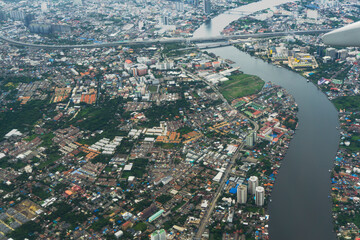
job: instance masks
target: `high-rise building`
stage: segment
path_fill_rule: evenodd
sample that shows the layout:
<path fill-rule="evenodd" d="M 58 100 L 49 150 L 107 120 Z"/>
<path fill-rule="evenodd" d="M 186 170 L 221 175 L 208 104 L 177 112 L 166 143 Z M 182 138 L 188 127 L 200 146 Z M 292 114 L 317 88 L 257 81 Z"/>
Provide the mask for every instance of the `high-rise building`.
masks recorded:
<path fill-rule="evenodd" d="M 41 11 L 43 12 L 47 12 L 48 10 L 47 2 L 42 2 L 41 5 Z"/>
<path fill-rule="evenodd" d="M 319 44 L 321 45 L 316 46 L 316 54 L 320 57 L 326 56 L 325 55 L 325 45 L 323 44 Z"/>
<path fill-rule="evenodd" d="M 7 16 L 5 12 L 4 11 L 0 11 L 0 20 L 7 20 Z"/>
<path fill-rule="evenodd" d="M 241 204 L 245 204 L 247 201 L 247 187 L 245 185 L 239 184 L 237 188 L 237 202 Z"/>
<path fill-rule="evenodd" d="M 331 48 L 326 48 L 326 54 L 324 55 L 331 57 L 331 58 L 333 61 L 336 57 L 337 53 L 335 48 L 329 47 Z"/>
<path fill-rule="evenodd" d="M 211 12 L 211 0 L 204 0 L 204 14 L 209 15 Z"/>
<path fill-rule="evenodd" d="M 24 20 L 25 16 L 24 12 L 20 11 L 10 11 L 9 13 L 9 17 L 14 20 L 16 21 L 20 21 Z"/>
<path fill-rule="evenodd" d="M 138 24 L 138 28 L 140 32 L 142 30 L 144 26 L 144 22 L 143 21 L 139 21 Z"/>
<path fill-rule="evenodd" d="M 162 25 L 169 25 L 169 20 L 168 16 L 163 16 L 162 19 Z"/>
<path fill-rule="evenodd" d="M 184 11 L 184 1 L 183 0 L 179 0 L 175 2 L 176 9 L 177 11 L 182 12 Z"/>
<path fill-rule="evenodd" d="M 254 176 L 251 176 L 248 181 L 248 192 L 251 194 L 255 194 L 256 190 L 256 187 L 258 187 L 258 177 Z"/>
<path fill-rule="evenodd" d="M 338 59 L 342 60 L 346 60 L 346 59 L 348 55 L 348 53 L 346 49 L 342 49 L 337 52 L 338 56 Z"/>
<path fill-rule="evenodd" d="M 26 14 L 24 19 L 24 23 L 26 27 L 30 27 L 29 26 L 31 23 L 35 18 L 34 14 Z"/>
<path fill-rule="evenodd" d="M 256 186 L 255 201 L 256 205 L 259 206 L 263 206 L 264 204 L 265 191 L 263 187 L 259 186 L 257 188 Z"/>
<path fill-rule="evenodd" d="M 157 230 L 152 233 L 151 236 L 151 240 L 166 240 L 166 231 L 163 229 L 159 230 Z"/>
<path fill-rule="evenodd" d="M 246 145 L 250 147 L 253 147 L 257 140 L 257 136 L 256 132 L 253 131 L 249 133 L 245 139 Z"/>

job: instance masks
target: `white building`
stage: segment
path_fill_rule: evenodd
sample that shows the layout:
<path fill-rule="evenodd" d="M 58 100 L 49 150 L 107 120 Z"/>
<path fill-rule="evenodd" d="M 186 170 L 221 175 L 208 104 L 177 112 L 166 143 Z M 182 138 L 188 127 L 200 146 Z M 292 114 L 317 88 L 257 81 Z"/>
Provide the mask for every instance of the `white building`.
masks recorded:
<path fill-rule="evenodd" d="M 265 191 L 263 187 L 259 186 L 257 187 L 256 188 L 255 201 L 257 206 L 263 206 L 264 204 Z"/>
<path fill-rule="evenodd" d="M 237 190 L 237 202 L 241 204 L 245 204 L 247 201 L 247 187 L 244 185 L 238 185 Z"/>
<path fill-rule="evenodd" d="M 123 231 L 119 230 L 119 231 L 115 233 L 115 237 L 117 238 L 121 238 L 123 235 Z"/>
<path fill-rule="evenodd" d="M 254 195 L 256 191 L 256 187 L 258 187 L 258 177 L 254 176 L 251 176 L 248 181 L 248 191 L 249 193 Z"/>
<path fill-rule="evenodd" d="M 166 240 L 166 231 L 163 229 L 159 230 L 157 230 L 152 233 L 151 236 L 151 240 Z"/>

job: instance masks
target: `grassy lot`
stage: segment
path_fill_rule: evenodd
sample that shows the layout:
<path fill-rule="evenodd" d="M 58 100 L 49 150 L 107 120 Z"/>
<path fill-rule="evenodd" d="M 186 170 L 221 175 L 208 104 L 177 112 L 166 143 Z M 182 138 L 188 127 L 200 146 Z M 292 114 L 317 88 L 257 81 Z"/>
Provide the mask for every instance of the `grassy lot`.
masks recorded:
<path fill-rule="evenodd" d="M 133 162 L 133 166 L 131 170 L 129 171 L 124 171 L 122 175 L 122 178 L 127 178 L 130 176 L 134 176 L 138 178 L 142 178 L 143 175 L 146 171 L 146 167 L 148 163 L 148 159 L 143 159 L 139 158 L 139 159 L 130 160 L 129 163 Z"/>
<path fill-rule="evenodd" d="M 152 93 L 156 93 L 157 92 L 157 88 L 159 88 L 155 85 L 150 85 L 149 87 L 148 85 L 148 90 Z"/>
<path fill-rule="evenodd" d="M 336 99 L 333 100 L 333 102 L 335 106 L 338 110 L 341 109 L 346 109 L 346 111 L 359 111 L 360 109 L 360 96 L 346 96 L 344 97 L 340 97 Z"/>
<path fill-rule="evenodd" d="M 259 78 L 259 77 L 251 75 L 245 74 L 237 74 L 229 77 L 229 80 L 224 82 L 221 84 L 219 89 L 220 91 L 228 101 L 238 98 L 254 94 L 259 92 L 262 88 L 264 84 L 264 81 Z"/>
<path fill-rule="evenodd" d="M 346 139 L 350 141 L 350 145 L 348 146 L 343 145 L 345 146 L 343 146 L 344 148 L 350 150 L 348 151 L 356 152 L 360 150 L 360 135 L 355 134 L 350 138 L 352 139 Z"/>

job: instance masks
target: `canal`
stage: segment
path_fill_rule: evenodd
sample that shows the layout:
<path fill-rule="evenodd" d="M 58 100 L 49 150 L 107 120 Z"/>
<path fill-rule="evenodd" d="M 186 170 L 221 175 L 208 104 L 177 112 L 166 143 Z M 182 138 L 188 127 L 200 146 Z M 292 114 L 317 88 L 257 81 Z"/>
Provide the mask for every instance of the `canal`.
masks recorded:
<path fill-rule="evenodd" d="M 272 193 L 272 201 L 269 206 L 270 219 L 269 226 L 270 240 L 336 240 L 331 216 L 330 181 L 330 170 L 333 166 L 333 162 L 339 143 L 339 133 L 337 129 L 339 125 L 337 111 L 324 94 L 311 83 L 307 83 L 306 79 L 299 75 L 286 69 L 277 67 L 249 55 L 231 46 L 213 49 L 206 50 L 226 59 L 230 59 L 235 62 L 234 66 L 239 66 L 244 73 L 257 75 L 265 81 L 270 81 L 285 88 L 295 99 L 299 108 L 298 114 L 299 124 L 283 162 Z M 287 2 L 286 0 L 266 0 L 237 8 L 234 12 L 243 13 L 238 15 L 224 13 L 216 17 L 209 22 L 203 25 L 194 33 L 194 37 L 201 37 L 216 36 L 231 22 L 243 16 Z"/>

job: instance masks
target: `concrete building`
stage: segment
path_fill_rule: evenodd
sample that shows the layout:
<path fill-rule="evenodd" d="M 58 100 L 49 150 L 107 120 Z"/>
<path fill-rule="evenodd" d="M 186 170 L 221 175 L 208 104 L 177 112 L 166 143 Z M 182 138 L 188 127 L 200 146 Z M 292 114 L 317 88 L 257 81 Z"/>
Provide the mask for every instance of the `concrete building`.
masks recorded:
<path fill-rule="evenodd" d="M 4 11 L 0 11 L 0 20 L 7 20 L 7 15 Z"/>
<path fill-rule="evenodd" d="M 342 49 L 337 52 L 338 56 L 338 59 L 342 60 L 346 60 L 346 59 L 348 55 L 348 53 L 346 49 Z"/>
<path fill-rule="evenodd" d="M 247 201 L 247 187 L 244 185 L 238 185 L 237 190 L 237 202 L 241 204 L 245 204 Z"/>
<path fill-rule="evenodd" d="M 175 2 L 175 6 L 177 11 L 182 12 L 184 11 L 184 1 L 182 0 L 177 0 L 179 1 Z"/>
<path fill-rule="evenodd" d="M 116 232 L 115 235 L 116 238 L 121 238 L 123 235 L 123 231 L 120 230 Z"/>
<path fill-rule="evenodd" d="M 10 11 L 9 14 L 10 18 L 16 21 L 20 21 L 24 20 L 25 16 L 25 13 L 21 11 Z"/>
<path fill-rule="evenodd" d="M 211 12 L 211 0 L 204 0 L 204 14 L 209 15 Z"/>
<path fill-rule="evenodd" d="M 256 205 L 259 206 L 263 206 L 264 204 L 265 191 L 263 187 L 259 186 L 257 188 L 256 186 L 255 201 Z"/>
<path fill-rule="evenodd" d="M 335 58 L 336 60 L 337 53 L 335 48 L 326 48 L 326 54 L 324 55 L 331 57 L 333 61 Z"/>
<path fill-rule="evenodd" d="M 157 230 L 151 234 L 151 240 L 166 240 L 166 231 L 163 229 L 159 230 Z"/>
<path fill-rule="evenodd" d="M 258 177 L 254 176 L 251 176 L 248 181 L 248 191 L 249 193 L 254 195 L 256 191 L 256 187 L 258 187 Z"/>
<path fill-rule="evenodd" d="M 163 16 L 162 19 L 162 25 L 169 25 L 169 17 L 167 16 Z"/>
<path fill-rule="evenodd" d="M 42 2 L 41 5 L 41 12 L 48 12 L 48 9 L 47 2 Z"/>
<path fill-rule="evenodd" d="M 151 223 L 152 222 L 161 216 L 164 212 L 164 210 L 162 209 L 160 210 L 154 214 L 150 217 L 149 216 L 148 222 Z"/>
<path fill-rule="evenodd" d="M 253 132 L 250 132 L 247 136 L 245 140 L 246 144 L 246 146 L 251 147 L 253 147 L 257 140 L 257 136 L 256 132 L 252 131 Z"/>
<path fill-rule="evenodd" d="M 318 11 L 313 9 L 308 9 L 307 8 L 306 13 L 307 18 L 312 19 L 313 19 L 317 20 L 318 18 Z"/>

